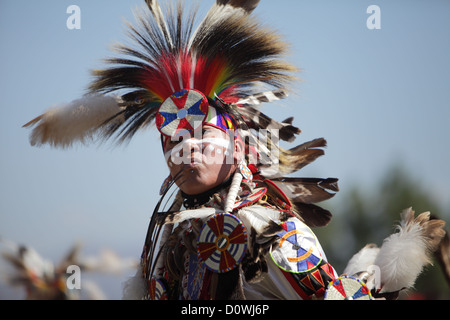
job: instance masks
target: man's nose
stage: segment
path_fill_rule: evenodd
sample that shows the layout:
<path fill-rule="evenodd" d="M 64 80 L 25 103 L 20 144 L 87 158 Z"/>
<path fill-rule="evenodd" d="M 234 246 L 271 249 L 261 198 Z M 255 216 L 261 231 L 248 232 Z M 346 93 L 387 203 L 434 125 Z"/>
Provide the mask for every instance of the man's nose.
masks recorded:
<path fill-rule="evenodd" d="M 189 155 L 195 152 L 200 152 L 201 150 L 201 140 L 199 140 L 195 138 L 191 138 L 184 142 L 183 144 L 182 151 L 181 149 L 182 154 L 181 156 L 186 155 L 184 154 Z"/>

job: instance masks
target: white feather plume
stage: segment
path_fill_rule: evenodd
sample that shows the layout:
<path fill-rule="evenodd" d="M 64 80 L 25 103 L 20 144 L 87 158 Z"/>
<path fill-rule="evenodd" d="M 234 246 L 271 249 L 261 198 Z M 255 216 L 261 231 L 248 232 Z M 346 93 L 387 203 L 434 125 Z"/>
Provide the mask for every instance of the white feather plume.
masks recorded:
<path fill-rule="evenodd" d="M 393 234 L 384 240 L 374 264 L 380 268 L 381 284 L 382 288 L 380 292 L 395 292 L 402 289 L 413 287 L 416 279 L 426 265 L 431 264 L 430 255 L 436 248 L 445 233 L 443 229 L 445 222 L 441 220 L 430 220 L 430 213 L 426 212 L 421 214 L 415 218 L 413 209 L 409 208 L 402 213 L 402 220 L 398 228 L 398 232 Z"/>
<path fill-rule="evenodd" d="M 440 242 L 445 234 L 444 226 L 445 222 L 441 220 L 435 219 L 430 220 L 430 212 L 425 212 L 415 217 L 414 212 L 410 207 L 402 212 L 402 219 L 400 223 L 397 227 L 398 231 L 385 239 L 380 249 L 374 244 L 368 244 L 350 259 L 343 273 L 353 276 L 363 277 L 369 287 L 380 289 L 379 293 L 395 293 L 403 289 L 408 289 L 413 287 L 416 280 L 422 271 L 424 267 L 431 263 L 430 255 L 437 249 Z"/>
<path fill-rule="evenodd" d="M 123 284 L 123 291 L 122 300 L 143 300 L 147 294 L 148 290 L 147 286 L 147 282 L 142 275 L 142 269 L 139 267 L 135 275 L 126 280 Z"/>
<path fill-rule="evenodd" d="M 98 94 L 90 94 L 66 104 L 63 104 L 48 110 L 48 111 L 24 125 L 24 127 L 30 127 L 35 126 L 30 135 L 30 143 L 37 146 L 45 144 L 48 144 L 54 147 L 60 147 L 64 148 L 72 146 L 74 142 L 79 142 L 84 143 L 92 138 L 102 124 L 122 110 L 119 104 L 119 98 L 115 96 L 110 96 Z"/>
<path fill-rule="evenodd" d="M 380 250 L 375 244 L 368 244 L 352 257 L 349 261 L 343 273 L 352 276 L 357 274 L 361 272 L 366 272 L 370 266 L 374 265 L 377 256 Z"/>

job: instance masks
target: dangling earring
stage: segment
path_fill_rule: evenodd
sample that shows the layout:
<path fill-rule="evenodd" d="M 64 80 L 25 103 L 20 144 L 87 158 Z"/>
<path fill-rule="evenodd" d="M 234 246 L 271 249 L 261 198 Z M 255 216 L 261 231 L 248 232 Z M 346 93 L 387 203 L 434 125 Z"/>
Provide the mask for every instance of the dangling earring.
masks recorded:
<path fill-rule="evenodd" d="M 253 179 L 253 175 L 251 171 L 248 167 L 245 160 L 242 160 L 239 165 L 239 170 L 245 180 L 252 181 Z"/>

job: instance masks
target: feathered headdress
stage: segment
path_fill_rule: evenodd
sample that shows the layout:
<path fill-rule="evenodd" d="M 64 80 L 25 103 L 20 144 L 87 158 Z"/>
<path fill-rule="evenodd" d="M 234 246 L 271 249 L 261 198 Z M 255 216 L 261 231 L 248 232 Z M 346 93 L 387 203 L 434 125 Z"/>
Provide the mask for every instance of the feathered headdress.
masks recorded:
<path fill-rule="evenodd" d="M 300 169 L 322 155 L 327 142 L 323 139 L 317 139 L 287 150 L 278 146 L 277 139 L 292 142 L 301 130 L 292 125 L 292 118 L 279 122 L 260 112 L 257 107 L 262 103 L 284 98 L 298 68 L 280 59 L 286 53 L 287 45 L 274 31 L 261 26 L 250 14 L 258 4 L 260 0 L 217 0 L 205 17 L 197 24 L 197 8 L 188 11 L 181 2 L 161 8 L 156 0 L 146 0 L 146 9 L 137 14 L 137 26 L 127 25 L 133 45 L 117 45 L 116 50 L 121 56 L 106 60 L 110 67 L 93 71 L 94 78 L 85 97 L 61 108 L 52 109 L 24 126 L 35 126 L 31 136 L 31 143 L 38 145 L 46 143 L 59 147 L 67 147 L 78 141 L 84 142 L 94 137 L 107 138 L 116 137 L 119 143 L 128 140 L 138 131 L 154 123 L 163 136 L 175 136 L 180 128 L 191 130 L 195 129 L 195 122 L 209 121 L 211 107 L 228 120 L 233 119 L 234 128 L 243 129 L 242 133 L 249 154 L 256 149 L 254 163 L 264 177 L 272 179 L 292 196 L 293 202 L 304 206 L 304 210 L 313 213 L 320 209 L 311 203 L 330 198 L 337 189 L 337 179 L 284 179 L 283 177 Z M 262 128 L 269 132 L 261 139 L 259 132 Z M 325 217 L 325 222 L 329 220 L 329 213 L 324 211 Z"/>

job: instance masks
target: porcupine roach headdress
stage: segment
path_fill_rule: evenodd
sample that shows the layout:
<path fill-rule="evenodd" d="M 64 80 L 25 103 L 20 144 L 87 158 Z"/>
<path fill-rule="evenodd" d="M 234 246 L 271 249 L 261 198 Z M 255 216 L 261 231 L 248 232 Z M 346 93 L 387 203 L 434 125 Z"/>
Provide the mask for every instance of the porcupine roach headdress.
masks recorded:
<path fill-rule="evenodd" d="M 247 148 L 253 142 L 258 144 L 258 129 L 277 129 L 279 139 L 292 142 L 301 131 L 292 125 L 292 117 L 280 123 L 260 112 L 257 108 L 260 103 L 279 99 L 285 96 L 285 89 L 294 78 L 292 74 L 296 68 L 280 59 L 286 50 L 286 44 L 271 30 L 261 27 L 250 15 L 260 0 L 217 0 L 205 17 L 195 28 L 197 10 L 186 11 L 181 2 L 174 6 L 167 6 L 165 15 L 156 0 L 146 0 L 147 8 L 144 13 L 137 14 L 137 26 L 129 26 L 129 32 L 134 46 L 117 45 L 116 49 L 122 57 L 106 59 L 111 66 L 103 70 L 96 70 L 87 95 L 64 106 L 52 109 L 26 124 L 25 126 L 35 126 L 30 137 L 31 143 L 38 145 L 47 143 L 56 147 L 69 147 L 75 142 L 84 142 L 96 137 L 101 139 L 115 137 L 119 143 L 128 140 L 138 131 L 155 122 L 163 136 L 175 136 L 180 128 L 194 130 L 193 120 L 205 120 L 212 105 L 223 114 L 232 117 L 239 129 L 245 129 Z M 329 212 L 313 204 L 330 198 L 337 189 L 337 179 L 282 178 L 300 169 L 322 155 L 326 142 L 322 137 L 287 150 L 269 141 L 269 148 L 258 148 L 259 155 L 276 151 L 278 155 L 274 163 L 257 163 L 257 167 L 264 177 L 272 179 L 292 200 L 309 224 L 313 226 L 326 224 L 331 216 Z M 181 106 L 190 105 L 189 112 L 181 117 L 173 112 L 173 105 L 180 109 L 178 102 L 181 98 Z M 171 112 L 162 112 L 166 101 L 170 101 Z M 265 159 L 274 159 L 270 155 Z"/>

